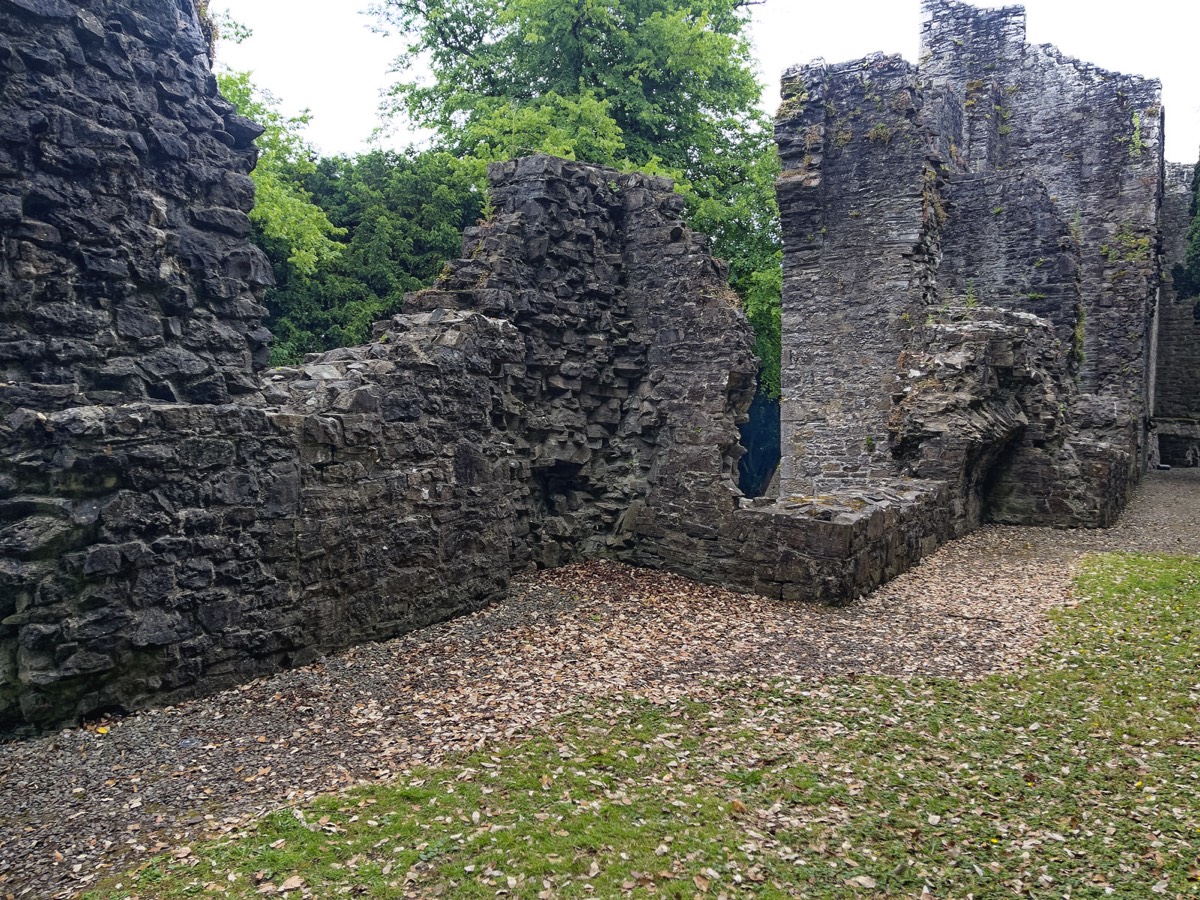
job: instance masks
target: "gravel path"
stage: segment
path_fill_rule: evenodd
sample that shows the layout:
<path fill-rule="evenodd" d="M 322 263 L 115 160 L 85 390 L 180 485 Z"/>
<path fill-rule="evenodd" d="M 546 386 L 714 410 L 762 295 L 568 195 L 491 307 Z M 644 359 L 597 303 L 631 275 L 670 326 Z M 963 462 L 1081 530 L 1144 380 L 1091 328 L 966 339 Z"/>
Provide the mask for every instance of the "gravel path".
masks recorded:
<path fill-rule="evenodd" d="M 1077 563 L 1087 552 L 1114 550 L 1200 554 L 1200 470 L 1151 474 L 1118 525 L 1102 532 L 988 527 L 950 545 L 869 597 L 845 609 L 783 604 L 700 586 L 669 575 L 605 563 L 579 565 L 520 579 L 508 603 L 386 643 L 365 646 L 212 697 L 108 722 L 105 734 L 96 725 L 0 746 L 0 897 L 65 897 L 154 852 L 224 831 L 281 804 L 368 780 L 385 779 L 416 764 L 526 732 L 585 697 L 625 690 L 646 696 L 673 696 L 727 675 L 820 677 L 852 674 L 930 674 L 969 677 L 1012 666 L 1044 635 L 1046 608 L 1071 601 L 1069 584 Z"/>

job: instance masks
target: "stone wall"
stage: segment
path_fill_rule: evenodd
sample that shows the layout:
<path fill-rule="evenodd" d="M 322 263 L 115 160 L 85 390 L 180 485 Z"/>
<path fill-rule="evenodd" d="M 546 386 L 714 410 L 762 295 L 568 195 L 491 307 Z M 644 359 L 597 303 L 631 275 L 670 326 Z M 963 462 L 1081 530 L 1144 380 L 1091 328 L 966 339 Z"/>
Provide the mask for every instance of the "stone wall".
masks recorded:
<path fill-rule="evenodd" d="M 310 357 L 303 366 L 269 370 L 258 390 L 237 404 L 193 404 L 141 400 L 47 410 L 16 407 L 0 426 L 2 620 L 0 722 L 46 726 L 103 709 L 163 702 L 236 683 L 352 643 L 391 636 L 502 599 L 512 571 L 604 555 L 777 597 L 844 602 L 904 570 L 955 530 L 942 487 L 917 481 L 876 486 L 859 494 L 749 502 L 736 490 L 737 436 L 756 383 L 751 334 L 727 286 L 727 270 L 681 222 L 682 200 L 664 180 L 537 157 L 491 168 L 495 217 L 464 234 L 464 252 L 434 288 L 409 297 L 410 313 L 379 324 L 371 344 Z"/>
<path fill-rule="evenodd" d="M 273 279 L 264 256 L 246 242 L 254 187 L 248 176 L 257 156 L 252 142 L 262 129 L 241 117 L 218 95 L 201 29 L 190 0 L 97 0 L 83 4 L 57 0 L 6 0 L 0 6 L 0 225 L 5 230 L 0 272 L 0 380 L 8 384 L 0 404 L 50 410 L 86 403 L 111 404 L 137 398 L 214 404 L 257 389 L 254 367 L 264 362 L 269 333 L 262 326 L 261 288 Z"/>
<path fill-rule="evenodd" d="M 996 117 L 980 119 L 954 73 L 885 57 L 789 72 L 779 126 L 785 242 L 785 390 L 783 490 L 778 498 L 745 499 L 735 485 L 739 433 L 756 384 L 750 330 L 704 237 L 688 230 L 670 181 L 539 156 L 490 168 L 495 216 L 465 232 L 463 252 L 433 288 L 409 297 L 406 314 L 376 325 L 373 341 L 265 372 L 261 296 L 271 274 L 247 237 L 256 126 L 238 118 L 215 91 L 199 23 L 190 4 L 0 0 L 0 300 L 3 304 L 0 399 L 0 729 L 49 727 L 96 711 L 173 700 L 236 683 L 359 641 L 384 638 L 503 599 L 513 571 L 603 555 L 785 600 L 850 601 L 984 519 L 1076 525 L 1110 523 L 1136 473 L 1146 401 L 1145 287 L 1144 222 L 1133 214 L 1158 189 L 1142 170 L 1159 145 L 1146 105 L 1138 138 L 1106 152 L 1123 196 L 1100 220 L 1087 218 L 1115 182 L 1086 197 L 1069 172 L 1042 176 L 1023 142 L 1029 134 L 996 109 L 1043 78 L 1048 50 L 1024 47 L 1017 18 L 934 3 L 930 47 L 1001 48 L 988 71 L 1025 73 L 986 88 Z M 1050 55 L 1088 88 L 1103 92 L 1104 77 Z M 1192 345 L 1164 340 L 1163 355 L 1186 369 Z M 1186 377 L 1162 396 L 1186 397 Z"/>
<path fill-rule="evenodd" d="M 146 403 L 135 389 L 125 402 L 40 410 L 13 396 L 0 434 L 2 631 L 3 721 L 48 724 L 89 711 L 212 690 L 353 642 L 393 635 L 502 598 L 511 571 L 604 553 L 620 556 L 636 538 L 629 509 L 662 506 L 665 515 L 692 504 L 695 519 L 709 515 L 708 504 L 736 505 L 737 426 L 753 393 L 755 370 L 750 332 L 726 285 L 727 271 L 681 223 L 682 200 L 665 181 L 538 157 L 492 170 L 496 217 L 466 234 L 464 255 L 434 289 L 410 298 L 414 313 L 379 325 L 374 343 L 312 358 L 301 368 L 275 370 L 239 404 Z"/>
<path fill-rule="evenodd" d="M 15 486 L 1 501 L 0 583 L 4 598 L 0 633 L 5 687 L 0 691 L 2 721 L 47 725 L 78 714 L 229 686 L 263 672 L 313 659 L 321 650 L 408 630 L 503 596 L 512 555 L 514 474 L 488 445 L 497 369 L 523 355 L 513 329 L 477 316 L 414 324 L 382 353 L 374 346 L 338 362 L 324 361 L 285 376 L 300 408 L 149 403 L 80 407 L 42 414 L 21 409 L 0 430 L 4 474 Z M 412 374 L 419 373 L 423 389 L 412 391 Z"/>
<path fill-rule="evenodd" d="M 907 343 L 906 329 L 924 318 L 939 233 L 928 199 L 929 186 L 939 175 L 926 156 L 926 133 L 918 121 L 917 69 L 899 58 L 878 56 L 840 66 L 817 65 L 785 73 L 776 133 L 783 170 L 778 185 L 784 240 L 783 375 L 781 489 L 784 494 L 815 494 L 838 482 L 886 477 L 894 473 L 887 450 L 887 424 L 896 388 L 896 359 Z"/>
<path fill-rule="evenodd" d="M 889 429 L 893 455 L 908 475 L 946 484 L 955 531 L 960 534 L 986 520 L 1007 524 L 1108 526 L 1115 521 L 1126 485 L 1118 485 L 1116 491 L 1096 491 L 1096 483 L 1110 484 L 1117 475 L 1109 470 L 1103 449 L 1081 438 L 1071 416 L 1079 391 L 1053 324 L 1032 314 L 981 306 L 958 306 L 940 310 L 926 327 L 922 350 L 904 353 L 901 360 L 902 398 L 895 407 Z"/>
<path fill-rule="evenodd" d="M 1040 186 L 1047 202 L 1037 215 L 1054 217 L 1077 246 L 1080 298 L 1080 424 L 1113 439 L 1129 455 L 1128 478 L 1145 467 L 1148 450 L 1146 431 L 1153 377 L 1149 356 L 1160 271 L 1155 251 L 1159 230 L 1158 216 L 1163 180 L 1161 85 L 1157 80 L 1111 72 L 1063 55 L 1052 46 L 1026 44 L 1024 11 L 1019 7 L 983 11 L 962 3 L 926 0 L 921 52 L 926 89 L 934 104 L 955 108 L 956 114 L 940 116 L 939 147 L 948 149 L 951 173 L 1015 174 Z M 987 296 L 1007 290 L 1015 273 L 981 268 L 976 277 L 977 289 Z M 999 198 L 992 206 L 973 206 L 965 215 L 985 217 L 996 209 L 1010 210 Z M 1046 257 L 1032 248 L 1023 254 L 1026 270 Z M 1014 307 L 1037 311 L 1039 287 L 1031 304 Z"/>
<path fill-rule="evenodd" d="M 950 0 L 926 0 L 920 64 L 879 56 L 832 67 L 821 62 L 787 71 L 775 133 L 785 167 L 779 190 L 785 233 L 784 314 L 783 493 L 833 491 L 901 474 L 946 480 L 966 521 L 1101 525 L 1111 523 L 1149 459 L 1154 320 L 1161 269 L 1157 251 L 1163 173 L 1159 82 L 1111 73 L 1026 42 L 1022 8 L 986 10 Z M 953 357 L 954 378 L 930 374 Z"/>
<path fill-rule="evenodd" d="M 1162 210 L 1163 230 L 1163 267 L 1168 276 L 1161 291 L 1157 348 L 1158 364 L 1155 401 L 1155 415 L 1161 462 L 1178 466 L 1200 466 L 1200 357 L 1200 298 L 1181 297 L 1169 277 L 1170 269 L 1184 261 L 1187 245 L 1187 233 L 1193 217 L 1193 181 L 1197 167 L 1192 165 L 1168 164 Z"/>

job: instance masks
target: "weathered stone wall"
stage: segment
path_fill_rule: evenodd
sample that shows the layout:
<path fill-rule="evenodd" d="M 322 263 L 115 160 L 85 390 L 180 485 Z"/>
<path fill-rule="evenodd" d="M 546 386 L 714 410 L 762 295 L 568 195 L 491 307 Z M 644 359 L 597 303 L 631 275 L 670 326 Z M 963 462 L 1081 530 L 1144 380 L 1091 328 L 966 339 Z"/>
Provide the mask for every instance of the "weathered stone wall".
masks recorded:
<path fill-rule="evenodd" d="M 1125 486 L 1114 492 L 1094 490 L 1096 483 L 1112 480 L 1103 451 L 1079 437 L 1070 414 L 1077 397 L 1076 383 L 1052 323 L 1031 314 L 981 306 L 958 306 L 939 311 L 925 331 L 925 344 L 919 352 L 904 353 L 900 362 L 903 399 L 896 405 L 890 425 L 892 452 L 908 475 L 946 484 L 957 534 L 988 520 L 1001 523 L 1070 526 L 1108 526 L 1115 521 Z"/>
<path fill-rule="evenodd" d="M 261 290 L 272 278 L 265 257 L 246 242 L 254 187 L 247 175 L 257 157 L 252 142 L 262 129 L 241 117 L 218 95 L 201 29 L 190 0 L 92 0 L 5 0 L 0 6 L 0 224 L 5 230 L 0 266 L 0 380 L 7 383 L 0 405 L 56 410 L 83 403 L 115 403 L 134 398 L 211 403 L 256 390 L 255 361 L 264 362 L 269 332 L 262 328 Z"/>
<path fill-rule="evenodd" d="M 893 472 L 886 444 L 887 424 L 896 390 L 896 358 L 908 343 L 907 329 L 924 319 L 938 238 L 937 220 L 928 198 L 937 173 L 926 156 L 927 135 L 917 121 L 919 109 L 916 68 L 897 57 L 874 57 L 848 65 L 807 67 L 786 72 L 776 131 L 783 172 L 777 187 L 784 224 L 783 378 L 781 488 L 783 494 L 816 494 L 839 482 L 885 477 Z"/>
<path fill-rule="evenodd" d="M 476 316 L 415 323 L 382 352 L 378 345 L 286 375 L 273 389 L 288 384 L 299 408 L 138 403 L 74 408 L 42 414 L 21 409 L 0 430 L 4 474 L 15 487 L 1 501 L 0 584 L 2 595 L 0 721 L 50 724 L 89 711 L 220 688 L 348 643 L 395 634 L 497 599 L 507 585 L 519 482 L 491 440 L 493 403 L 500 366 L 522 359 L 522 345 L 511 327 Z"/>
<path fill-rule="evenodd" d="M 637 539 L 628 510 L 640 504 L 672 514 L 693 504 L 695 520 L 736 504 L 737 427 L 753 392 L 755 366 L 749 329 L 726 286 L 726 271 L 679 221 L 683 202 L 666 181 L 539 157 L 493 169 L 495 219 L 466 233 L 464 253 L 435 289 L 411 298 L 416 313 L 379 325 L 374 343 L 313 358 L 301 368 L 273 370 L 245 403 L 217 405 L 139 402 L 49 410 L 19 407 L 0 426 L 3 537 L 0 552 L 4 721 L 49 724 L 82 712 L 211 690 L 358 641 L 393 635 L 503 597 L 511 571 L 604 553 L 620 556 Z"/>
<path fill-rule="evenodd" d="M 1187 245 L 1187 235 L 1193 216 L 1193 183 L 1197 167 L 1192 165 L 1168 164 L 1162 211 L 1163 235 L 1162 255 L 1164 272 L 1168 275 L 1160 294 L 1157 352 L 1158 362 L 1155 402 L 1155 416 L 1161 461 L 1169 465 L 1184 466 L 1200 465 L 1200 299 L 1180 296 L 1169 277 L 1170 269 L 1184 261 Z"/>
<path fill-rule="evenodd" d="M 1026 43 L 1023 9 L 985 10 L 953 0 L 926 0 L 920 65 L 878 56 L 832 67 L 819 63 L 786 72 L 775 135 L 785 164 L 779 192 L 784 224 L 784 492 L 831 490 L 899 474 L 946 480 L 965 524 L 982 519 L 1062 525 L 1111 523 L 1149 457 L 1153 322 L 1161 269 L 1157 249 L 1163 166 L 1159 82 L 1110 73 Z M 951 379 L 933 374 L 951 356 L 959 369 Z"/>
<path fill-rule="evenodd" d="M 1037 215 L 1055 217 L 1077 246 L 1081 314 L 1078 332 L 1081 346 L 1079 422 L 1108 437 L 1128 456 L 1129 476 L 1135 477 L 1147 460 L 1146 426 L 1153 375 L 1149 355 L 1159 273 L 1155 248 L 1163 174 L 1161 84 L 1156 80 L 1113 73 L 1065 56 L 1051 46 L 1026 44 L 1024 11 L 1019 6 L 986 11 L 951 0 L 926 0 L 921 52 L 923 80 L 932 107 L 955 107 L 955 115 L 939 115 L 938 144 L 954 173 L 1013 175 L 1040 185 L 1047 201 Z M 1026 273 L 983 266 L 975 276 L 976 290 L 989 299 L 1026 280 Z M 992 206 L 974 206 L 962 211 L 977 218 L 1012 208 L 998 196 Z M 1031 248 L 1022 255 L 1026 271 L 1046 256 Z M 1034 288 L 1033 303 L 1016 307 L 1036 311 L 1042 289 Z"/>

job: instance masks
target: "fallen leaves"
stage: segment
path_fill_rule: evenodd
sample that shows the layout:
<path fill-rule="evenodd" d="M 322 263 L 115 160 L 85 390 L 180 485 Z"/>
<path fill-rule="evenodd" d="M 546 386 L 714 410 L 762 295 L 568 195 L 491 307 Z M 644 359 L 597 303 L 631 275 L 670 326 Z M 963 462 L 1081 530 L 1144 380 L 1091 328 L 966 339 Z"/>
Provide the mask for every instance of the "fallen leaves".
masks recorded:
<path fill-rule="evenodd" d="M 1200 552 L 1195 481 L 1150 481 L 1116 528 L 1098 532 L 986 528 L 930 556 L 919 568 L 844 610 L 779 603 L 699 586 L 668 575 L 600 562 L 522 577 L 507 603 L 387 643 L 368 645 L 213 697 L 59 735 L 0 746 L 0 804 L 12 814 L 0 825 L 0 869 L 9 875 L 4 887 L 30 888 L 34 895 L 66 893 L 132 859 L 208 834 L 235 833 L 263 811 L 367 780 L 377 781 L 459 751 L 507 743 L 540 727 L 580 703 L 628 692 L 656 701 L 711 694 L 717 679 L 794 677 L 808 684 L 809 702 L 820 703 L 823 679 L 875 675 L 973 677 L 1019 664 L 1047 631 L 1046 610 L 1074 603 L 1069 584 L 1075 563 L 1086 550 L 1138 548 Z M 776 822 L 786 811 L 751 810 L 736 797 L 726 807 L 736 817 Z M 1072 775 L 1025 770 L 1019 780 L 1031 791 Z M 827 723 L 800 738 L 809 742 L 846 734 L 847 723 Z M 536 786 L 549 801 L 558 793 L 558 776 L 548 772 Z M 857 799 L 862 782 L 848 774 L 838 786 Z M 304 827 L 335 837 L 338 824 L 313 822 Z M 664 789 L 681 781 L 670 766 L 659 775 Z M 850 807 L 830 801 L 829 818 Z M 64 857 L 62 865 L 46 865 L 52 851 Z M 885 727 L 902 733 L 906 723 L 898 718 Z M 1043 718 L 1034 737 L 1051 729 Z"/>

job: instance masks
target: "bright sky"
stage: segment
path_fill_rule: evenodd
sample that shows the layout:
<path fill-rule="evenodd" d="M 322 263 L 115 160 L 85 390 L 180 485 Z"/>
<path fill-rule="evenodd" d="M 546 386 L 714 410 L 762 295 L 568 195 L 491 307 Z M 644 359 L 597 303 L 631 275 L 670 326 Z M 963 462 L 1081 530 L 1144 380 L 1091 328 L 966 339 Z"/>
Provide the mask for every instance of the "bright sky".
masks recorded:
<path fill-rule="evenodd" d="M 257 82 L 278 96 L 289 113 L 308 107 L 314 118 L 307 135 L 324 154 L 355 153 L 367 148 L 370 135 L 379 122 L 377 114 L 380 92 L 390 82 L 389 63 L 404 45 L 400 38 L 372 34 L 364 0 L 215 0 L 213 8 L 224 8 L 255 32 L 242 46 L 222 45 L 218 57 L 233 68 L 254 70 Z M 1200 151 L 1200 62 L 1193 51 L 1200 31 L 1200 3 L 1192 0 L 1060 0 L 1025 0 L 1029 38 L 1033 43 L 1052 43 L 1065 53 L 1112 70 L 1161 79 L 1166 111 L 1166 153 L 1169 160 L 1192 163 Z M 916 61 L 921 23 L 920 0 L 810 0 L 767 0 L 753 10 L 753 37 L 765 85 L 764 107 L 774 113 L 779 76 L 786 67 L 822 57 L 831 62 L 855 59 L 875 51 L 899 54 Z M 384 146 L 405 146 L 412 136 L 399 134 L 385 140 Z"/>

